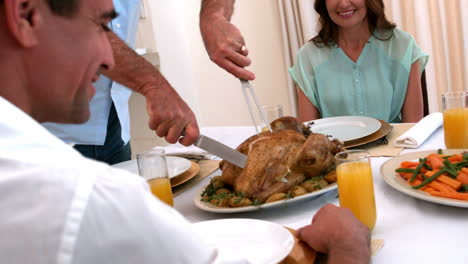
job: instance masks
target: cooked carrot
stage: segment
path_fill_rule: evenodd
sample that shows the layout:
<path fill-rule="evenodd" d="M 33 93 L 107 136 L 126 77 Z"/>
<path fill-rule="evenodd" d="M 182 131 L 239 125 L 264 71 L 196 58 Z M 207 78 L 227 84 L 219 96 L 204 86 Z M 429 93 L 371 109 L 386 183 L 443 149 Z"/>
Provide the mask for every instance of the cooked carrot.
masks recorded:
<path fill-rule="evenodd" d="M 463 184 L 468 184 L 468 174 L 464 173 L 463 169 L 462 171 L 459 172 L 457 178 L 456 176 L 456 180 L 462 183 Z"/>
<path fill-rule="evenodd" d="M 443 165 L 443 158 L 436 154 L 430 154 L 427 156 L 428 162 L 429 160 L 430 166 L 434 169 L 440 169 Z"/>
<path fill-rule="evenodd" d="M 463 158 L 462 154 L 456 154 L 452 156 L 447 159 L 452 163 L 455 163 L 463 160 Z"/>
<path fill-rule="evenodd" d="M 446 173 L 446 171 L 444 168 L 434 173 L 431 173 L 432 176 L 428 177 L 425 178 L 423 182 L 419 185 L 415 186 L 411 186 L 413 187 L 411 188 L 418 189 L 428 184 L 433 181 L 439 176 L 442 174 Z M 431 172 L 433 172 L 434 171 L 430 171 L 426 172 L 426 175 Z"/>
<path fill-rule="evenodd" d="M 428 193 L 434 196 L 437 196 L 447 198 L 449 198 L 461 200 L 468 200 L 468 193 L 457 193 L 459 192 L 452 193 L 434 192 L 430 192 Z"/>
<path fill-rule="evenodd" d="M 440 156 L 442 158 L 447 158 L 453 156 L 453 155 L 439 154 L 437 155 Z"/>
<path fill-rule="evenodd" d="M 422 179 L 422 176 L 419 176 L 418 169 L 421 169 L 417 166 L 412 166 L 405 168 L 401 167 L 396 169 L 395 171 L 404 179 L 407 180 L 413 177 L 416 178 Z M 414 176 L 415 174 L 416 172 L 416 176 Z"/>
<path fill-rule="evenodd" d="M 403 179 L 407 180 L 411 178 L 412 174 L 413 173 L 403 172 L 399 172 L 399 174 Z"/>
<path fill-rule="evenodd" d="M 452 192 L 454 191 L 451 191 L 448 187 L 447 189 L 447 185 L 445 185 L 436 181 L 434 181 L 428 184 L 428 186 L 429 186 L 437 190 L 438 191 L 443 192 L 445 193 Z"/>
<path fill-rule="evenodd" d="M 450 186 L 442 182 L 440 182 L 434 181 L 437 183 L 445 187 L 448 192 L 455 192 L 457 191 Z"/>
<path fill-rule="evenodd" d="M 462 182 L 455 180 L 450 177 L 444 175 L 440 175 L 436 180 L 437 181 L 445 184 L 449 186 L 456 191 L 458 191 L 461 187 L 462 186 Z"/>
<path fill-rule="evenodd" d="M 425 172 L 425 176 L 428 177 L 430 177 L 434 175 L 435 173 L 439 172 L 439 169 L 433 169 L 435 170 L 427 171 Z"/>
<path fill-rule="evenodd" d="M 421 190 L 423 190 L 423 191 L 428 193 L 436 191 L 435 189 L 431 187 L 426 185 L 427 186 L 422 187 Z"/>
<path fill-rule="evenodd" d="M 413 173 L 413 174 L 409 180 L 411 182 L 412 182 L 417 178 L 422 179 L 424 178 L 420 175 L 421 169 L 427 160 L 426 158 L 425 158 L 421 160 L 419 164 L 416 168 L 414 172 Z"/>
<path fill-rule="evenodd" d="M 409 182 L 409 180 L 407 181 L 411 186 L 415 186 L 420 184 L 423 182 L 421 180 L 417 179 L 416 178 L 413 182 Z"/>
<path fill-rule="evenodd" d="M 413 189 L 419 189 L 431 195 L 447 198 L 462 200 L 468 200 L 468 175 L 467 158 L 465 153 L 450 155 L 442 155 L 441 152 L 437 154 L 430 154 L 423 159 L 419 159 L 419 162 L 413 161 L 405 161 L 401 163 L 401 167 L 396 170 L 402 178 L 404 178 Z M 462 192 L 463 190 L 467 192 Z"/>
<path fill-rule="evenodd" d="M 402 168 L 400 167 L 395 170 L 402 178 L 406 180 L 410 178 L 413 174 L 415 170 L 414 169 L 406 168 Z"/>
<path fill-rule="evenodd" d="M 418 174 L 415 179 L 422 180 L 420 181 L 424 180 L 423 177 L 423 175 L 422 174 Z"/>
<path fill-rule="evenodd" d="M 412 167 L 416 168 L 420 163 L 415 161 L 403 161 L 400 166 L 402 168 L 414 168 Z"/>

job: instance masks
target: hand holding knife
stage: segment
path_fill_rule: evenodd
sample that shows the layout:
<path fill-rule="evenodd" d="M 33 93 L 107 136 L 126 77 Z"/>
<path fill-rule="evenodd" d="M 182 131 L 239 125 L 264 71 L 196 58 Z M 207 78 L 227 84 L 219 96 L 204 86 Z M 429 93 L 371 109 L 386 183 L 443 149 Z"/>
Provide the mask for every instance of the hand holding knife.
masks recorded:
<path fill-rule="evenodd" d="M 200 135 L 194 144 L 196 146 L 227 161 L 241 168 L 244 168 L 247 160 L 247 155 L 244 154 L 236 150 L 229 147 L 224 144 L 204 135 Z"/>

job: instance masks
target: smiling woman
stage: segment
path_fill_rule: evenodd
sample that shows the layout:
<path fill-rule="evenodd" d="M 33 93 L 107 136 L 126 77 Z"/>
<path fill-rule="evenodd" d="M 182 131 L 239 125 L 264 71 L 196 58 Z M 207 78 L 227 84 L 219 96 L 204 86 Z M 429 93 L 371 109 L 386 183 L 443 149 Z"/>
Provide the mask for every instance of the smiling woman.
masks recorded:
<path fill-rule="evenodd" d="M 425 67 L 429 57 L 424 54 L 410 34 L 398 29 L 385 17 L 383 0 L 316 0 L 314 6 L 319 16 L 319 33 L 308 43 L 303 46 L 298 53 L 296 63 L 290 70 L 290 74 L 299 87 L 298 92 L 298 113 L 300 121 L 307 121 L 325 117 L 344 116 L 366 116 L 394 123 L 419 121 L 423 115 L 423 103 L 420 76 Z"/>
<path fill-rule="evenodd" d="M 321 1 L 315 1 L 314 8 L 319 15 L 319 27 L 321 28 L 317 36 L 311 40 L 317 45 L 322 45 L 330 46 L 337 42 L 340 23 L 336 20 L 336 16 L 329 14 L 328 6 L 336 5 L 340 2 L 335 0 L 331 1 L 319 0 Z M 396 26 L 386 18 L 384 11 L 384 6 L 381 0 L 360 0 L 361 8 L 363 14 L 361 20 L 367 15 L 369 32 L 373 32 L 377 29 L 382 30 L 393 30 Z M 343 14 L 345 18 L 349 18 L 353 16 L 357 9 L 351 9 L 347 14 Z M 388 39 L 391 35 L 385 38 Z M 365 9 L 367 4 L 367 10 Z"/>

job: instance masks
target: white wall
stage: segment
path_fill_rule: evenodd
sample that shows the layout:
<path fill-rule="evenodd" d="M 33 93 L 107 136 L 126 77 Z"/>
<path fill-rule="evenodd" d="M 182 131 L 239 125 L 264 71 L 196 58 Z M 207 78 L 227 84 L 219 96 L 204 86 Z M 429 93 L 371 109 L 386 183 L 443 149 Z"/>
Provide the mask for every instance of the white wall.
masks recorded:
<path fill-rule="evenodd" d="M 196 90 L 193 77 L 194 73 L 192 67 L 192 60 L 193 58 L 190 44 L 191 40 L 188 30 L 188 26 L 191 22 L 184 12 L 184 8 L 194 1 L 178 0 L 150 0 L 148 8 L 152 19 L 157 46 L 157 50 L 160 58 L 160 69 L 162 73 L 168 80 L 171 84 L 197 113 L 196 96 L 195 98 Z"/>
<path fill-rule="evenodd" d="M 230 75 L 209 60 L 200 35 L 198 18 L 200 6 L 200 0 L 151 0 L 151 7 L 161 65 L 161 71 L 193 109 L 201 126 L 234 125 L 250 125 L 250 120 L 243 97 L 239 80 Z M 237 0 L 232 22 L 237 25 L 245 37 L 253 64 L 250 68 L 257 76 L 256 80 L 252 83 L 262 104 L 282 104 L 286 114 L 290 113 L 286 83 L 287 70 L 283 64 L 281 33 L 278 12 L 275 0 Z"/>

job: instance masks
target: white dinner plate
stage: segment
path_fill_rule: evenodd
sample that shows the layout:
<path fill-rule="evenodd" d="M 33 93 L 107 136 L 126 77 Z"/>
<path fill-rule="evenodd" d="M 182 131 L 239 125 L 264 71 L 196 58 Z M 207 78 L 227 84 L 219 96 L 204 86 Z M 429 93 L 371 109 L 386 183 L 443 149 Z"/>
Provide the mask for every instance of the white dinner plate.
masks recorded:
<path fill-rule="evenodd" d="M 376 119 L 368 117 L 360 116 L 340 116 L 336 117 L 324 118 L 306 122 L 304 124 L 308 124 L 309 122 L 313 122 L 310 128 L 312 132 L 319 133 L 332 136 L 332 138 L 336 138 L 344 142 L 354 140 L 370 135 L 380 129 L 381 123 Z"/>
<path fill-rule="evenodd" d="M 401 162 L 413 160 L 416 161 L 420 158 L 424 158 L 431 153 L 437 153 L 437 150 L 433 150 L 431 151 L 414 152 L 410 153 L 401 155 L 391 159 L 384 163 L 381 167 L 381 173 L 385 181 L 391 186 L 397 190 L 403 193 L 416 198 L 430 202 L 440 204 L 459 207 L 468 207 L 468 201 L 459 200 L 440 197 L 432 196 L 428 194 L 423 191 L 414 189 L 403 179 L 394 170 L 400 167 Z M 447 150 L 443 150 L 443 153 L 449 155 L 454 154 L 461 153 L 468 150 L 458 149 L 451 149 Z"/>
<path fill-rule="evenodd" d="M 228 260 L 245 259 L 248 263 L 265 264 L 274 264 L 278 263 L 288 255 L 294 246 L 294 237 L 287 229 L 278 224 L 261 220 L 249 219 L 222 219 L 193 223 L 194 231 L 210 245 L 218 249 L 220 259 Z"/>
<path fill-rule="evenodd" d="M 170 156 L 166 156 L 166 159 L 168 168 L 169 178 L 173 178 L 187 171 L 191 166 L 191 162 L 185 158 L 179 157 Z M 138 175 L 139 174 L 138 169 L 137 161 L 135 160 L 130 160 L 128 161 L 122 162 L 111 166 L 122 169 L 123 169 Z"/>
<path fill-rule="evenodd" d="M 207 186 L 205 186 L 198 191 L 193 200 L 195 205 L 202 210 L 215 213 L 235 213 L 253 211 L 271 208 L 283 206 L 287 206 L 288 204 L 295 203 L 309 199 L 320 195 L 337 188 L 337 183 L 333 183 L 328 185 L 324 188 L 310 193 L 296 197 L 264 204 L 253 206 L 249 206 L 233 208 L 223 207 L 216 206 L 208 202 L 201 201 L 202 197 L 201 195 Z"/>

